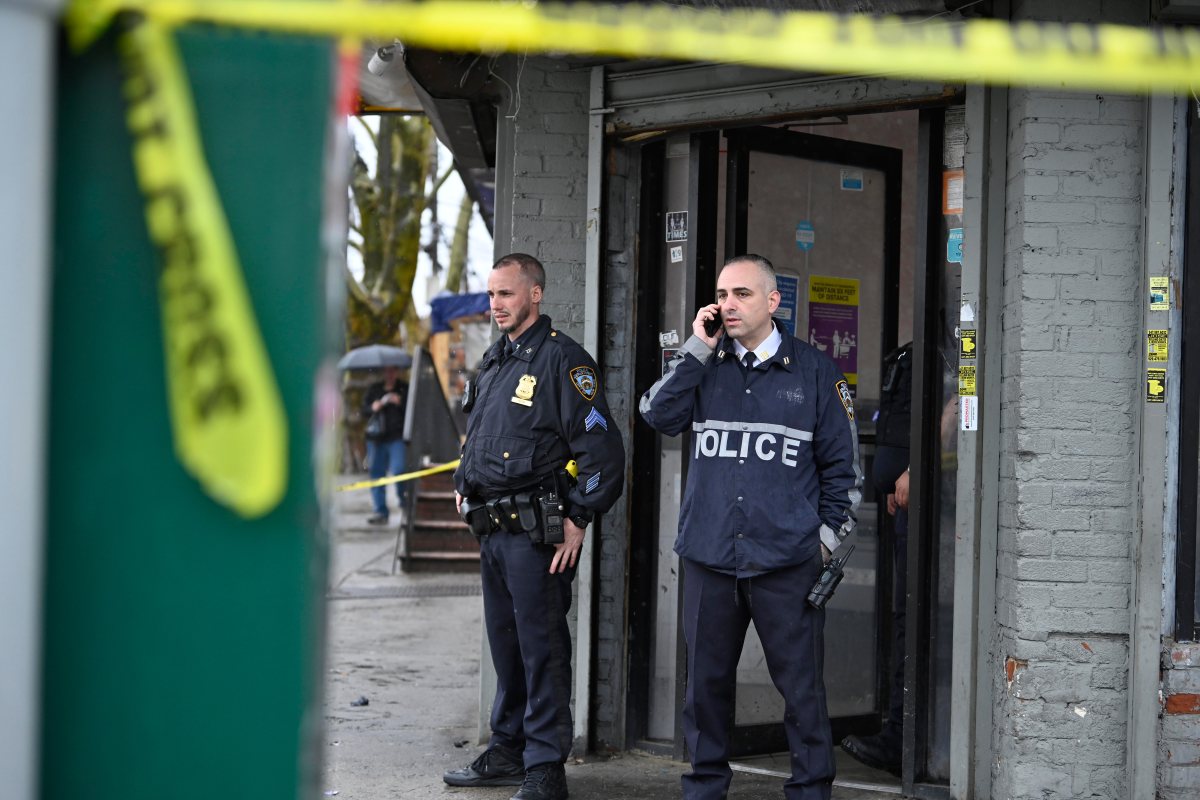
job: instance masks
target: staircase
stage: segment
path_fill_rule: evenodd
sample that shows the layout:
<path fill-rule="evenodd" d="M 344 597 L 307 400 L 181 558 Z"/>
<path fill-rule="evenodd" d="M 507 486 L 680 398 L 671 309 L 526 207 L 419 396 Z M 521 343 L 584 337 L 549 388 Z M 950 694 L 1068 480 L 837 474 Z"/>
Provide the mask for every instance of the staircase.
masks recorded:
<path fill-rule="evenodd" d="M 478 542 L 458 515 L 455 505 L 453 480 L 449 473 L 439 473 L 418 479 L 410 489 L 414 494 L 410 524 L 406 526 L 398 542 L 396 557 L 403 572 L 478 572 L 479 552 Z"/>

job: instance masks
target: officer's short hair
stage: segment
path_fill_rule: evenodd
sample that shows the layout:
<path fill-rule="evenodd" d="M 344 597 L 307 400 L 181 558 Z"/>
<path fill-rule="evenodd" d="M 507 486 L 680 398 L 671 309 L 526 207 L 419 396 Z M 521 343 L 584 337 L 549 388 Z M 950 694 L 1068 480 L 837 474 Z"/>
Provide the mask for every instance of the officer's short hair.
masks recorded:
<path fill-rule="evenodd" d="M 750 253 L 731 257 L 723 265 L 722 269 L 735 263 L 752 263 L 758 267 L 763 276 L 767 294 L 778 290 L 777 285 L 776 271 L 770 261 L 761 255 Z"/>
<path fill-rule="evenodd" d="M 517 266 L 524 277 L 529 280 L 544 291 L 546 279 L 544 266 L 533 256 L 523 253 L 512 253 L 501 258 L 495 262 L 492 269 L 497 269 L 510 266 Z"/>

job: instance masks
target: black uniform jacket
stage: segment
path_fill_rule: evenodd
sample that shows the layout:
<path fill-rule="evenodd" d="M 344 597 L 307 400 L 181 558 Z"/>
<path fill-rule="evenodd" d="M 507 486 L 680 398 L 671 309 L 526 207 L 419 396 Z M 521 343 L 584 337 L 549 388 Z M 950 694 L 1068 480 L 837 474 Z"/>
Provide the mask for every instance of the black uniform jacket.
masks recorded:
<path fill-rule="evenodd" d="M 461 463 L 453 475 L 459 494 L 486 499 L 528 488 L 572 459 L 578 464 L 577 484 L 567 496 L 567 513 L 604 513 L 620 495 L 624 485 L 625 457 L 621 436 L 609 413 L 595 362 L 576 341 L 551 327 L 550 317 L 543 315 L 520 338 L 516 352 L 502 359 L 501 354 L 510 339 L 504 335 L 487 350 L 479 366 L 477 396 L 469 417 Z"/>
<path fill-rule="evenodd" d="M 641 399 L 640 412 L 652 427 L 670 436 L 692 429 L 693 449 L 681 510 L 676 553 L 713 569 L 744 578 L 799 564 L 816 554 L 822 542 L 831 552 L 855 528 L 863 478 L 858 466 L 857 433 L 849 385 L 832 360 L 795 337 L 784 335 L 777 353 L 751 371 L 740 366 L 732 340 L 723 336 L 715 350 L 693 335 L 669 364 L 666 374 Z"/>

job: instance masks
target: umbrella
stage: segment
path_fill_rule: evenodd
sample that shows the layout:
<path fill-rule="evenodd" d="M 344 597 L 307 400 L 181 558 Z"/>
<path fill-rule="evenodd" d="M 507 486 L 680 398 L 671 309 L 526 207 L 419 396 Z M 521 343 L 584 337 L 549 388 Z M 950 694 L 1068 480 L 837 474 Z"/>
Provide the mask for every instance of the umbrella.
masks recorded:
<path fill-rule="evenodd" d="M 374 344 L 353 349 L 346 353 L 338 362 L 338 367 L 343 370 L 356 369 L 376 369 L 388 366 L 394 366 L 400 369 L 405 369 L 411 366 L 412 358 L 408 352 L 400 348 L 386 345 Z"/>

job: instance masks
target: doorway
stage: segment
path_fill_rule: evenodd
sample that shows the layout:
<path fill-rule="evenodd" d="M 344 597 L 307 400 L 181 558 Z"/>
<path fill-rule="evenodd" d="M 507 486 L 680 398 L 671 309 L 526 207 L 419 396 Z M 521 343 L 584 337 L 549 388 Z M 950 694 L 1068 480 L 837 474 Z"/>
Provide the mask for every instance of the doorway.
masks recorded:
<path fill-rule="evenodd" d="M 674 135 L 643 146 L 637 294 L 637 391 L 645 391 L 688 332 L 696 307 L 711 301 L 718 267 L 729 255 L 755 252 L 773 261 L 780 279 L 781 303 L 776 322 L 833 357 L 854 387 L 864 485 L 853 558 L 827 614 L 825 679 L 834 738 L 877 730 L 889 706 L 892 623 L 892 522 L 870 481 L 884 357 L 899 343 L 914 341 L 913 429 L 924 443 L 913 450 L 912 470 L 921 472 L 909 528 L 926 532 L 910 538 L 901 562 L 910 577 L 903 789 L 907 792 L 938 797 L 948 779 L 949 599 L 952 595 L 954 465 L 945 465 L 942 411 L 954 390 L 956 348 L 944 322 L 957 317 L 952 255 L 944 246 L 954 223 L 943 211 L 944 109 L 844 116 L 784 125 Z M 689 448 L 686 438 L 660 438 L 639 419 L 634 426 L 634 519 L 653 521 L 657 528 L 631 542 L 628 739 L 632 745 L 686 759 L 680 722 L 686 668 L 678 622 L 681 579 L 672 549 Z M 781 700 L 770 682 L 758 637 L 751 628 L 739 666 L 732 757 L 745 758 L 785 750 Z"/>

